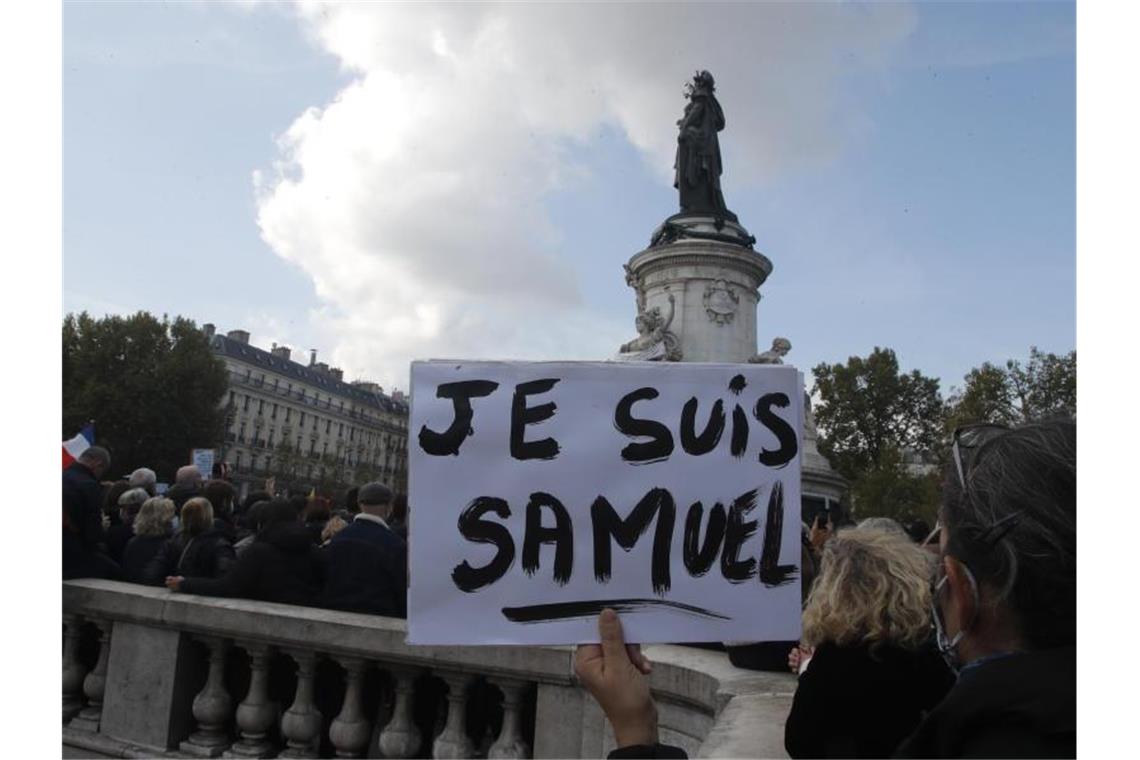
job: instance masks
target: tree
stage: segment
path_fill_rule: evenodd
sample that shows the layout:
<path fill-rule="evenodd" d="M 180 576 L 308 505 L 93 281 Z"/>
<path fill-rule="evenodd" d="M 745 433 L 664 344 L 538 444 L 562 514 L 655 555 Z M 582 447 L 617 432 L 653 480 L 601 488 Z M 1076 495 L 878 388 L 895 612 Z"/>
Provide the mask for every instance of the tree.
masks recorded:
<path fill-rule="evenodd" d="M 849 481 L 855 509 L 862 515 L 879 514 L 896 517 L 921 516 L 929 519 L 937 503 L 937 487 L 925 473 L 912 472 L 904 461 L 909 454 L 931 461 L 939 445 L 942 433 L 943 405 L 937 379 L 923 376 L 919 371 L 901 373 L 894 350 L 876 347 L 868 357 L 850 357 L 846 364 L 819 364 L 813 371 L 816 381 L 814 391 L 821 400 L 815 407 L 815 418 L 820 431 L 819 448 L 840 474 Z"/>
<path fill-rule="evenodd" d="M 965 385 L 961 390 L 955 389 L 948 402 L 946 429 L 951 430 L 960 425 L 977 422 L 1013 425 L 1054 416 L 1076 414 L 1076 350 L 1063 355 L 1042 352 L 1034 346 L 1030 348 L 1029 360 L 1025 365 L 1011 358 L 1003 368 L 987 362 L 965 375 Z"/>
<path fill-rule="evenodd" d="M 207 338 L 192 321 L 177 316 L 172 323 L 164 316 L 161 321 L 144 311 L 128 317 L 114 316 L 94 319 L 85 313 L 67 315 L 63 322 L 63 438 L 69 438 L 90 419 L 96 420 L 97 442 L 112 452 L 112 474 L 125 474 L 142 465 L 154 469 L 161 479 L 172 480 L 177 467 L 189 463 L 191 449 L 217 447 L 223 438 L 226 411 L 221 402 L 229 385 L 225 365 L 209 348 Z"/>

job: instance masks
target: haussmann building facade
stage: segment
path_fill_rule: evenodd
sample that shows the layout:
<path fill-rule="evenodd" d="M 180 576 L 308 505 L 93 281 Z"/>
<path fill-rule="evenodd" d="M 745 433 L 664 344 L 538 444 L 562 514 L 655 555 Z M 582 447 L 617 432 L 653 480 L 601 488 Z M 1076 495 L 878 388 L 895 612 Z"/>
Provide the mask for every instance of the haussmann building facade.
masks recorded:
<path fill-rule="evenodd" d="M 292 360 L 290 348 L 275 345 L 269 352 L 249 344 L 249 332 L 234 329 L 222 336 L 209 324 L 203 326 L 214 352 L 224 361 L 229 377 L 226 429 L 217 457 L 226 464 L 241 498 L 262 487 L 269 476 L 276 477 L 278 490 L 308 493 L 313 487 L 324 496 L 373 480 L 382 480 L 399 493 L 406 493 L 408 401 L 402 393 L 385 394 L 378 384 L 362 381 L 344 382 L 342 370 L 317 362 L 314 350 L 307 365 Z"/>

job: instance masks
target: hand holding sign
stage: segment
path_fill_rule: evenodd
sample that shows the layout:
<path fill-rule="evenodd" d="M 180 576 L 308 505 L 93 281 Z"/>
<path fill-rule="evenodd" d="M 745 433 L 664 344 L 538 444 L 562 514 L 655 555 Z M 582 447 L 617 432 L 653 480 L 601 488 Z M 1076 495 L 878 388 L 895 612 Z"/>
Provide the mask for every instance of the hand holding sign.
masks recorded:
<path fill-rule="evenodd" d="M 581 644 L 575 653 L 574 670 L 583 685 L 599 703 L 614 729 L 615 739 L 618 747 L 634 745 L 653 745 L 657 743 L 657 712 L 651 696 L 646 676 L 650 671 L 648 660 L 640 652 L 625 644 L 620 619 L 612 609 L 606 608 L 599 616 L 598 625 L 601 644 Z"/>

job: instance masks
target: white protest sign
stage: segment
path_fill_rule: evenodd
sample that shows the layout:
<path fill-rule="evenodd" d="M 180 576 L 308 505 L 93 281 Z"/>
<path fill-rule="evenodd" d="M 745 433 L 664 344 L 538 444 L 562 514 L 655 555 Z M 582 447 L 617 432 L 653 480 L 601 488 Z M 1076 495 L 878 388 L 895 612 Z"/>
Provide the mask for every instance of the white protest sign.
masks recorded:
<path fill-rule="evenodd" d="M 213 467 L 215 459 L 215 451 L 212 449 L 192 449 L 192 463 L 199 471 L 203 479 L 208 479 L 212 478 Z"/>
<path fill-rule="evenodd" d="M 794 367 L 769 365 L 414 361 L 409 437 L 410 574 L 408 640 L 414 644 L 565 644 L 597 640 L 597 614 L 606 605 L 620 612 L 628 641 L 649 642 L 798 640 L 800 633 L 800 488 L 803 379 Z"/>

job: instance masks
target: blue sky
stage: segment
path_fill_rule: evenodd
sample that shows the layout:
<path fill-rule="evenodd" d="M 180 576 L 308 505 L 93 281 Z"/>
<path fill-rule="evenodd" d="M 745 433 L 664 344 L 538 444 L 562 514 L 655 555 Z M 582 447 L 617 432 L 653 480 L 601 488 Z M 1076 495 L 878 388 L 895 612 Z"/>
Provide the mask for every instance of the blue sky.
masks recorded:
<path fill-rule="evenodd" d="M 725 198 L 775 265 L 757 312 L 761 343 L 785 334 L 795 346 L 789 358 L 804 369 L 890 345 L 904 365 L 941 378 L 944 391 L 977 363 L 1025 356 L 1031 344 L 1057 353 L 1075 348 L 1075 23 L 1072 3 L 789 6 L 562 8 L 477 6 L 300 7 L 208 4 L 64 3 L 64 308 L 103 314 L 148 309 L 251 330 L 255 343 L 284 342 L 303 352 L 312 346 L 348 373 L 405 389 L 409 358 L 444 355 L 490 358 L 602 358 L 633 335 L 634 300 L 620 268 L 676 206 L 669 151 L 685 78 L 697 67 L 713 70 L 729 124 L 722 136 Z M 691 32 L 702 12 L 720 17 L 710 30 Z"/>

